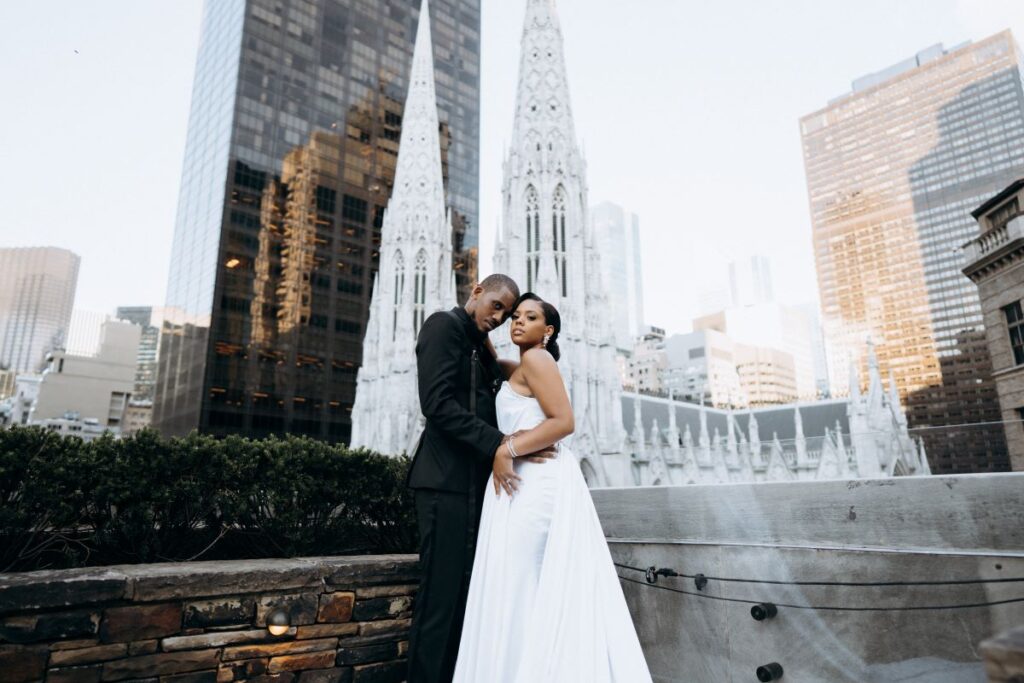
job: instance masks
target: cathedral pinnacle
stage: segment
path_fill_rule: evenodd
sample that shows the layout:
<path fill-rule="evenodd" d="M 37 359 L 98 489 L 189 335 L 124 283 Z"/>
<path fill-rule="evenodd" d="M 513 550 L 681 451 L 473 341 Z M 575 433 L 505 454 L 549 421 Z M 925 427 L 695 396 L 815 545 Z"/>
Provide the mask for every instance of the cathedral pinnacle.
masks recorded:
<path fill-rule="evenodd" d="M 452 217 L 445 203 L 428 0 L 423 0 L 409 75 L 407 95 L 402 113 L 400 142 L 393 190 L 383 219 L 379 262 L 364 341 L 364 361 L 358 372 L 356 397 L 353 413 L 352 445 L 391 454 L 411 451 L 422 427 L 416 383 L 415 338 L 428 315 L 456 304 L 454 274 L 452 267 Z"/>

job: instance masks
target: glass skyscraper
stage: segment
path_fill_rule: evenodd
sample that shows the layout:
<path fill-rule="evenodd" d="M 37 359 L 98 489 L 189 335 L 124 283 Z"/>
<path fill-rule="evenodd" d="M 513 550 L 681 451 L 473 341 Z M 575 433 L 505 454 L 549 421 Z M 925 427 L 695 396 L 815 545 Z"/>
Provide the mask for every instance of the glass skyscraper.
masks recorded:
<path fill-rule="evenodd" d="M 154 425 L 168 436 L 196 429 L 212 434 L 304 434 L 335 441 L 349 440 L 357 370 L 377 261 L 382 221 L 393 181 L 420 0 L 208 0 L 204 13 L 161 339 L 154 405 Z M 436 83 L 447 199 L 453 214 L 456 275 L 462 295 L 476 276 L 478 190 L 480 0 L 435 0 L 431 5 Z"/>
<path fill-rule="evenodd" d="M 36 373 L 44 367 L 47 353 L 66 346 L 81 258 L 68 250 L 54 247 L 23 247 L 19 248 L 0 248 L 0 370 L 7 370 L 17 373 Z"/>
<path fill-rule="evenodd" d="M 976 288 L 962 273 L 962 245 L 979 233 L 970 211 L 1024 173 L 1024 94 L 1020 75 L 1021 53 L 1009 31 L 946 51 L 940 44 L 884 71 L 856 80 L 852 92 L 800 119 L 824 326 L 830 338 L 857 354 L 870 339 L 875 344 L 884 377 L 891 371 L 907 408 L 912 433 L 923 438 L 934 473 L 1004 470 L 1008 462 Z"/>
<path fill-rule="evenodd" d="M 132 397 L 133 403 L 146 402 L 152 404 L 155 388 L 155 382 L 160 335 L 162 324 L 163 309 L 149 306 L 125 306 L 116 308 L 115 318 L 139 325 L 142 329 L 138 348 L 136 377 Z"/>
<path fill-rule="evenodd" d="M 614 321 L 613 327 L 619 352 L 632 353 L 634 343 L 643 332 L 644 322 L 642 277 L 639 225 L 639 216 L 612 202 L 604 201 L 590 208 L 590 217 L 595 240 L 601 255 L 601 269 Z"/>

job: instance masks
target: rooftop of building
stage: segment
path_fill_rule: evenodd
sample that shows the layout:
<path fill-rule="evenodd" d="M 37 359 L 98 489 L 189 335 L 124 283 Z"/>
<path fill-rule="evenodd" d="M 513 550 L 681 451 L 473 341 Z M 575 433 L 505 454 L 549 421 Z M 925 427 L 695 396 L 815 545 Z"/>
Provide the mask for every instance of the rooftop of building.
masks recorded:
<path fill-rule="evenodd" d="M 826 106 L 802 116 L 801 121 L 810 119 L 852 98 L 865 95 L 878 88 L 884 87 L 901 78 L 911 77 L 916 69 L 933 65 L 941 59 L 954 56 L 963 50 L 979 48 L 1002 39 L 1014 40 L 1011 29 L 1006 29 L 977 42 L 968 40 L 949 48 L 940 43 L 924 48 L 908 58 L 877 71 L 869 73 L 854 79 L 848 91 L 828 101 Z"/>
<path fill-rule="evenodd" d="M 1024 176 L 1013 182 L 1001 191 L 986 201 L 970 213 L 977 220 L 992 209 L 997 207 L 1007 199 L 1017 194 L 1024 186 Z"/>
<path fill-rule="evenodd" d="M 674 411 L 678 430 L 682 435 L 688 426 L 695 441 L 700 431 L 700 414 L 702 410 L 706 413 L 707 427 L 710 434 L 717 430 L 720 435 L 725 435 L 728 427 L 728 414 L 732 414 L 737 428 L 744 434 L 748 434 L 751 414 L 756 420 L 761 440 L 769 441 L 776 436 L 782 441 L 796 439 L 795 410 L 799 409 L 805 438 L 824 437 L 826 429 L 835 430 L 837 423 L 844 434 L 848 434 L 850 430 L 847 408 L 849 404 L 849 398 L 824 399 L 784 405 L 756 407 L 748 409 L 732 410 L 701 406 L 697 404 L 642 394 L 624 393 L 622 404 L 623 426 L 629 434 L 635 429 L 634 401 L 639 400 L 644 433 L 649 433 L 655 420 L 661 430 L 667 429 L 669 425 L 670 410 Z"/>

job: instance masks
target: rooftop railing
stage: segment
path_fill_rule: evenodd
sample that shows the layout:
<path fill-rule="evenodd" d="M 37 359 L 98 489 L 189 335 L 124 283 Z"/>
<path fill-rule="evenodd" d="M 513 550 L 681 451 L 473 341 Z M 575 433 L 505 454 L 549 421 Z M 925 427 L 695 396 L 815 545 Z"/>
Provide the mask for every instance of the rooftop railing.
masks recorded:
<path fill-rule="evenodd" d="M 1024 239 L 1024 216 L 1018 216 L 1001 226 L 986 232 L 964 245 L 965 258 L 964 265 L 968 266 L 988 256 L 1012 241 L 1018 239 Z"/>

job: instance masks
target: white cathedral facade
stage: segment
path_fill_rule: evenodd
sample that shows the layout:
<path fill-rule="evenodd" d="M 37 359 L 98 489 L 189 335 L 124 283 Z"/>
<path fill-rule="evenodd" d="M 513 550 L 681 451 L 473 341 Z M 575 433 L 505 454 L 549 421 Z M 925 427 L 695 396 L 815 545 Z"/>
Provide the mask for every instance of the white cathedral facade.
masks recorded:
<path fill-rule="evenodd" d="M 598 252 L 588 218 L 586 164 L 576 140 L 560 28 L 552 0 L 527 0 L 512 139 L 504 165 L 502 192 L 503 223 L 496 240 L 493 272 L 505 273 L 558 308 L 562 320 L 560 365 L 577 419 L 571 446 L 591 487 L 811 478 L 815 476 L 860 477 L 927 473 L 927 463 L 908 435 L 897 397 L 881 398 L 873 378 L 868 399 L 853 397 L 836 410 L 848 416 L 827 427 L 824 434 L 804 435 L 800 426 L 789 450 L 776 438 L 762 446 L 754 414 L 743 419 L 748 437 L 738 428 L 736 415 L 710 410 L 712 421 L 722 417 L 724 435 L 707 433 L 708 410 L 700 409 L 701 421 L 679 433 L 677 411 L 694 411 L 698 407 L 669 400 L 664 431 L 655 422 L 645 427 L 642 404 L 665 400 L 623 395 L 617 366 L 614 330 Z M 379 272 L 374 286 L 353 413 L 352 445 L 390 454 L 411 453 L 423 425 L 416 383 L 415 337 L 426 315 L 456 305 L 450 219 L 445 207 L 428 4 L 423 0 L 405 110 L 394 189 L 383 220 Z M 500 355 L 511 357 L 515 351 L 504 327 L 493 336 Z M 833 445 L 816 451 L 828 456 L 808 457 L 807 437 Z M 796 409 L 794 426 L 800 422 L 801 409 Z M 624 422 L 633 417 L 631 430 Z"/>
<path fill-rule="evenodd" d="M 576 430 L 572 444 L 590 481 L 604 486 L 627 482 L 629 465 L 623 453 L 625 436 L 621 413 L 621 384 L 615 360 L 616 347 L 608 300 L 588 216 L 586 165 L 576 139 L 564 59 L 561 30 L 551 0 L 528 0 L 522 42 L 512 141 L 505 160 L 502 190 L 503 229 L 497 237 L 493 270 L 511 276 L 524 291 L 534 291 L 560 311 L 562 325 L 559 341 L 563 356 L 559 363 L 576 416 Z M 495 341 L 500 354 L 511 357 L 514 351 L 506 334 L 498 333 L 503 339 Z"/>

